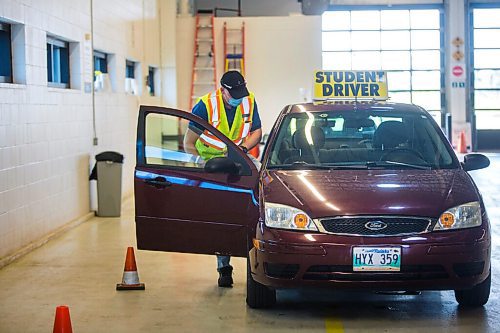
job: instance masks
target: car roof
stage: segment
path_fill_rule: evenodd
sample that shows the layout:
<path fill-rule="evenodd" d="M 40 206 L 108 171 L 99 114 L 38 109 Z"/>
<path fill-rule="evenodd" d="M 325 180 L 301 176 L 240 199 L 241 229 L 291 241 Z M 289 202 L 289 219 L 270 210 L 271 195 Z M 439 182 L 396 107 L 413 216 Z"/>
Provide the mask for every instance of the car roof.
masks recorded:
<path fill-rule="evenodd" d="M 285 108 L 282 113 L 283 115 L 291 113 L 315 112 L 338 111 L 354 111 L 352 110 L 361 111 L 384 111 L 402 113 L 415 113 L 426 114 L 425 110 L 419 106 L 412 104 L 387 102 L 385 101 L 361 101 L 341 100 L 339 101 L 332 101 L 308 103 L 292 104 Z"/>

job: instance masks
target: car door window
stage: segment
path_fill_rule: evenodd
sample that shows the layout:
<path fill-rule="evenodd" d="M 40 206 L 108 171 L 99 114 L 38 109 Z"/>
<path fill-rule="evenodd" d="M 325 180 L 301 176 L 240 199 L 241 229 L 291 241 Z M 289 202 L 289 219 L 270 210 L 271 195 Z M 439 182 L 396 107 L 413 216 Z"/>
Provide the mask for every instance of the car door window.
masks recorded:
<path fill-rule="evenodd" d="M 206 161 L 197 150 L 190 150 L 184 145 L 184 140 L 190 121 L 186 119 L 174 116 L 155 113 L 150 113 L 146 116 L 145 133 L 145 162 L 149 165 L 158 165 L 179 167 L 199 169 L 203 169 Z M 220 153 L 220 157 L 227 156 L 227 148 L 223 148 Z M 205 130 L 204 134 L 212 137 L 214 136 L 209 130 Z"/>

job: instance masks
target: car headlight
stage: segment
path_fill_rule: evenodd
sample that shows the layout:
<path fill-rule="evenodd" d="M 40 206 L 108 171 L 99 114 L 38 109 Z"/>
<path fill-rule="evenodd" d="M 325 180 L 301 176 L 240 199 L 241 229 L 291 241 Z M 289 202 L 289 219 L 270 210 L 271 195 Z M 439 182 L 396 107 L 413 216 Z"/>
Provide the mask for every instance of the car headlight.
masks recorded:
<path fill-rule="evenodd" d="M 451 208 L 446 211 L 440 216 L 437 224 L 435 225 L 434 230 L 450 230 L 468 228 L 479 226 L 482 224 L 480 202 L 471 202 L 462 205 Z"/>
<path fill-rule="evenodd" d="M 293 207 L 281 204 L 271 203 L 265 202 L 265 222 L 266 226 L 274 228 L 290 229 L 297 230 L 318 231 L 317 227 L 310 217 L 303 211 Z"/>

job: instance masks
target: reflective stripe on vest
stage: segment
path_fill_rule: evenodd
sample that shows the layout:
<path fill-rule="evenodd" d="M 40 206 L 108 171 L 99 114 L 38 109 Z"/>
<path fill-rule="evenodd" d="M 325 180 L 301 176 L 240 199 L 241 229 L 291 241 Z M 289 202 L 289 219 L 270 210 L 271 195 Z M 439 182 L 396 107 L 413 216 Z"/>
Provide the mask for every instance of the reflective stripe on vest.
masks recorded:
<path fill-rule="evenodd" d="M 211 115 L 212 115 L 211 119 L 210 120 L 211 124 L 217 129 L 220 123 L 220 105 L 222 97 L 222 93 L 216 94 L 220 90 L 215 90 L 211 95 L 208 102 L 209 107 L 212 111 Z"/>
<path fill-rule="evenodd" d="M 238 136 L 234 139 L 230 138 L 231 127 L 228 133 L 223 133 L 231 139 L 236 145 L 240 145 L 250 132 L 252 121 L 253 101 L 251 96 L 246 96 L 238 107 L 241 111 L 242 117 L 242 124 L 239 129 L 237 129 Z M 201 98 L 204 100 L 207 107 L 208 121 L 211 125 L 220 130 L 221 116 L 221 107 L 223 104 L 222 91 L 219 89 L 210 94 L 207 98 Z M 208 146 L 221 151 L 226 148 L 226 145 L 216 137 L 208 131 L 205 130 L 200 136 L 200 141 Z M 233 122 L 233 127 L 236 119 Z"/>
<path fill-rule="evenodd" d="M 252 119 L 250 118 L 251 116 L 251 111 L 250 98 L 249 96 L 245 98 L 244 98 L 241 104 L 242 114 L 243 118 L 243 122 L 242 131 L 239 137 L 240 137 L 241 141 L 248 136 L 249 132 L 250 132 Z"/>

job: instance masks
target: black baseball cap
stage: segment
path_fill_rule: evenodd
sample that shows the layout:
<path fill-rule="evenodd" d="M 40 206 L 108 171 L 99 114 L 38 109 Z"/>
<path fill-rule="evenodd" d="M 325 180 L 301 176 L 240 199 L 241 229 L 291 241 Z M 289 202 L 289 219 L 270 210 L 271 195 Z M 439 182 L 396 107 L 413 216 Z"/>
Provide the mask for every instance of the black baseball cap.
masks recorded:
<path fill-rule="evenodd" d="M 249 95 L 249 93 L 246 87 L 246 82 L 244 78 L 239 71 L 229 71 L 224 73 L 222 77 L 220 82 L 222 86 L 228 90 L 230 94 L 233 98 L 238 99 L 245 97 Z"/>

